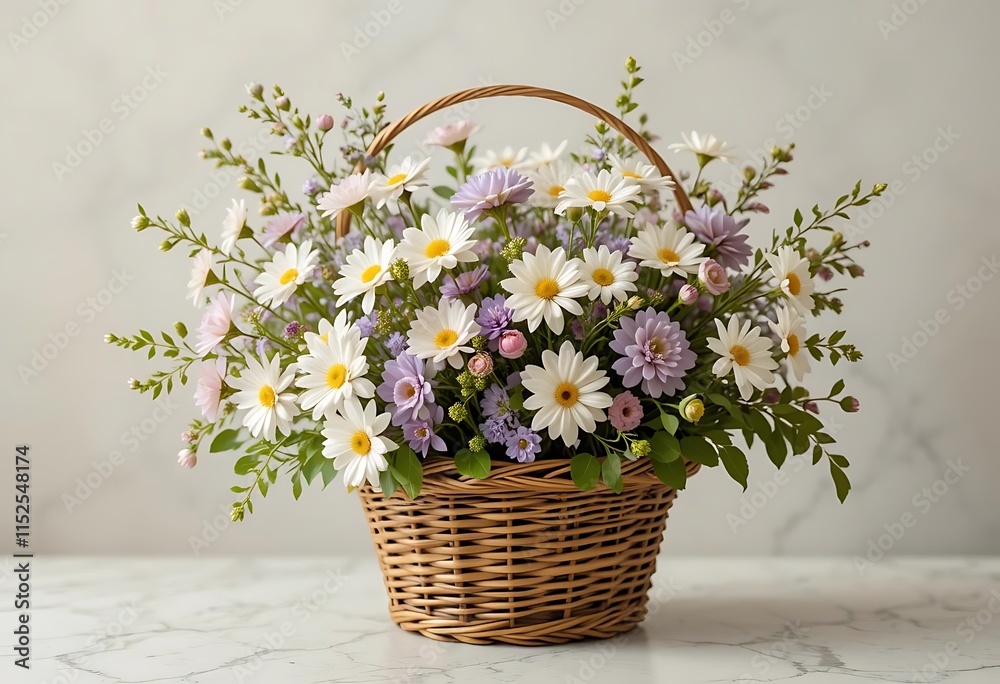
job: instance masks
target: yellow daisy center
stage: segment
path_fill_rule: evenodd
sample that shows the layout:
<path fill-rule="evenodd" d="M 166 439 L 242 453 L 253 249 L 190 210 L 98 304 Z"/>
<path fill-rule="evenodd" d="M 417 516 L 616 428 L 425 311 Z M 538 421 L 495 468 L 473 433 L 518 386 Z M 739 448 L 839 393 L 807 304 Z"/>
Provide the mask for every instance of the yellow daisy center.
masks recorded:
<path fill-rule="evenodd" d="M 371 440 L 367 433 L 363 430 L 357 430 L 352 436 L 350 442 L 351 449 L 360 456 L 366 456 L 371 450 Z"/>
<path fill-rule="evenodd" d="M 398 173 L 387 179 L 387 185 L 394 185 L 403 182 L 407 177 L 407 173 Z"/>
<path fill-rule="evenodd" d="M 436 258 L 447 254 L 450 249 L 450 244 L 448 240 L 442 239 L 436 239 L 429 242 L 425 249 L 425 256 L 428 258 Z"/>
<path fill-rule="evenodd" d="M 264 385 L 259 389 L 258 396 L 259 403 L 264 407 L 269 409 L 274 407 L 276 400 L 276 396 L 272 387 L 268 385 Z"/>
<path fill-rule="evenodd" d="M 607 203 L 612 199 L 612 195 L 604 190 L 596 189 L 591 191 L 587 194 L 587 198 L 593 202 L 600 202 Z"/>
<path fill-rule="evenodd" d="M 554 394 L 554 398 L 558 404 L 565 408 L 569 408 L 576 404 L 579 398 L 579 390 L 577 386 L 568 382 L 562 382 L 556 388 Z"/>
<path fill-rule="evenodd" d="M 335 364 L 330 366 L 326 375 L 326 383 L 329 388 L 334 389 L 338 389 L 345 383 L 347 371 L 345 364 Z"/>
<path fill-rule="evenodd" d="M 381 266 L 375 263 L 364 270 L 361 275 L 361 283 L 370 283 L 376 278 L 381 271 Z"/>
<path fill-rule="evenodd" d="M 593 271 L 592 276 L 592 280 L 598 285 L 603 287 L 612 285 L 614 282 L 614 276 L 612 272 L 605 268 L 598 268 Z"/>
<path fill-rule="evenodd" d="M 552 185 L 548 190 L 548 194 L 553 197 L 557 197 L 563 192 L 565 188 L 560 185 Z"/>
<path fill-rule="evenodd" d="M 444 349 L 453 345 L 457 342 L 458 338 L 456 331 L 449 329 L 443 329 L 434 336 L 434 343 L 438 349 Z"/>
<path fill-rule="evenodd" d="M 513 161 L 513 159 L 503 159 L 499 162 L 502 167 L 508 168 L 512 165 Z"/>
<path fill-rule="evenodd" d="M 749 364 L 750 360 L 750 354 L 748 350 L 741 345 L 735 345 L 730 348 L 730 353 L 735 363 L 741 366 L 745 366 Z"/>
<path fill-rule="evenodd" d="M 279 281 L 281 285 L 286 285 L 293 281 L 297 278 L 299 273 L 297 269 L 291 268 L 287 270 L 280 276 Z"/>
<path fill-rule="evenodd" d="M 551 278 L 543 278 L 536 283 L 535 292 L 536 296 L 542 299 L 550 300 L 560 293 L 560 287 L 557 281 Z"/>
<path fill-rule="evenodd" d="M 801 290 L 801 282 L 796 273 L 789 273 L 786 277 L 788 283 L 787 287 L 789 292 L 792 296 L 797 296 Z"/>
<path fill-rule="evenodd" d="M 640 179 L 641 177 L 640 175 L 634 172 L 625 170 L 621 172 L 622 177 L 627 178 L 633 178 Z"/>
<path fill-rule="evenodd" d="M 799 351 L 800 347 L 800 343 L 797 335 L 793 333 L 788 335 L 786 339 L 789 347 L 788 356 L 795 356 Z"/>
<path fill-rule="evenodd" d="M 680 256 L 673 250 L 667 247 L 664 247 L 658 251 L 657 255 L 660 261 L 666 263 L 676 263 L 680 261 Z"/>

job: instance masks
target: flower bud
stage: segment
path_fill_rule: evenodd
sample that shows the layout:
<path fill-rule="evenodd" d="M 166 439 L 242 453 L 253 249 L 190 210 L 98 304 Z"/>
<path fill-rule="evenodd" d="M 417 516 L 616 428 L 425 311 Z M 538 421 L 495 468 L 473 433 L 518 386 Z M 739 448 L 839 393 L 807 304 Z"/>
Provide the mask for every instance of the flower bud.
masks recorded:
<path fill-rule="evenodd" d="M 477 435 L 468 441 L 468 447 L 472 452 L 477 453 L 485 451 L 486 447 L 486 442 L 485 438 L 481 435 Z"/>
<path fill-rule="evenodd" d="M 178 463 L 183 467 L 189 469 L 194 468 L 197 463 L 197 457 L 195 453 L 189 449 L 184 448 L 178 454 Z"/>
<path fill-rule="evenodd" d="M 139 388 L 140 384 L 139 380 L 131 376 L 128 381 L 128 385 L 129 389 L 133 390 L 137 390 Z"/>
<path fill-rule="evenodd" d="M 750 165 L 746 165 L 743 170 L 743 175 L 746 181 L 752 181 L 756 176 L 756 169 Z"/>
<path fill-rule="evenodd" d="M 158 247 L 159 251 L 163 252 L 167 252 L 171 250 L 174 246 L 170 239 L 165 239 Z"/>
<path fill-rule="evenodd" d="M 237 181 L 237 185 L 241 188 L 253 192 L 262 192 L 259 186 L 250 178 L 244 176 Z"/>
<path fill-rule="evenodd" d="M 213 139 L 213 134 L 210 128 L 204 127 L 201 130 L 201 134 L 208 139 Z"/>
<path fill-rule="evenodd" d="M 476 335 L 470 340 L 470 344 L 475 350 L 480 352 L 485 351 L 488 347 L 489 343 L 489 339 L 482 335 Z"/>
<path fill-rule="evenodd" d="M 263 87 L 260 83 L 252 82 L 248 84 L 247 83 L 246 88 L 247 92 L 255 99 L 262 100 Z"/>
<path fill-rule="evenodd" d="M 834 247 L 838 247 L 844 244 L 844 235 L 840 232 L 834 232 L 831 237 L 831 243 Z"/>
<path fill-rule="evenodd" d="M 468 363 L 468 370 L 471 375 L 476 378 L 484 378 L 490 375 L 493 370 L 493 362 L 492 358 L 489 354 L 482 352 L 478 352 L 471 357 Z"/>
<path fill-rule="evenodd" d="M 510 359 L 516 359 L 520 357 L 525 353 L 527 346 L 527 341 L 523 334 L 517 330 L 510 330 L 502 333 L 498 341 L 498 349 L 499 353 L 503 358 Z"/>
<path fill-rule="evenodd" d="M 706 204 L 711 207 L 723 202 L 725 198 L 722 192 L 715 188 L 710 188 L 706 194 Z"/>
<path fill-rule="evenodd" d="M 174 328 L 177 333 L 182 339 L 187 337 L 188 331 L 185 324 L 180 321 L 174 322 Z"/>
<path fill-rule="evenodd" d="M 583 207 L 569 207 L 566 211 L 565 215 L 568 220 L 573 223 L 577 223 L 582 219 L 583 215 Z"/>
<path fill-rule="evenodd" d="M 317 129 L 323 132 L 327 132 L 333 128 L 335 124 L 333 117 L 328 114 L 323 114 L 316 118 L 316 125 Z"/>
<path fill-rule="evenodd" d="M 408 263 L 404 258 L 397 258 L 390 263 L 389 271 L 396 282 L 404 282 L 408 280 L 410 275 Z"/>
<path fill-rule="evenodd" d="M 849 413 L 858 412 L 860 405 L 858 399 L 852 396 L 846 396 L 840 402 L 840 406 L 844 411 Z"/>
<path fill-rule="evenodd" d="M 872 193 L 876 195 L 881 195 L 887 188 L 887 183 L 879 183 L 874 185 Z"/>
<path fill-rule="evenodd" d="M 817 404 L 813 401 L 808 401 L 803 404 L 803 409 L 809 412 L 813 413 L 817 415 L 819 414 L 819 409 Z"/>
<path fill-rule="evenodd" d="M 818 268 L 816 273 L 819 278 L 824 281 L 830 281 L 834 276 L 832 270 L 825 266 L 820 266 L 822 267 Z"/>
<path fill-rule="evenodd" d="M 696 395 L 689 395 L 683 399 L 679 405 L 679 411 L 684 418 L 690 422 L 695 423 L 699 422 L 703 416 L 705 411 L 705 407 L 703 401 Z"/>
<path fill-rule="evenodd" d="M 855 278 L 859 277 L 863 277 L 865 275 L 865 271 L 863 267 L 857 264 L 850 264 L 847 269 L 850 275 Z"/>
<path fill-rule="evenodd" d="M 766 404 L 777 404 L 780 400 L 780 392 L 775 388 L 768 388 L 763 392 L 762 399 Z"/>
<path fill-rule="evenodd" d="M 141 215 L 137 215 L 132 219 L 131 224 L 133 228 L 139 233 L 150 225 L 149 219 L 145 216 Z"/>
<path fill-rule="evenodd" d="M 194 443 L 197 437 L 196 433 L 190 430 L 181 433 L 180 440 L 185 443 L 190 444 Z"/>
<path fill-rule="evenodd" d="M 636 295 L 634 295 L 627 301 L 627 305 L 629 309 L 637 311 L 643 307 L 644 303 L 643 298 Z"/>
<path fill-rule="evenodd" d="M 450 418 L 457 423 L 465 420 L 468 416 L 468 411 L 464 404 L 460 403 L 455 403 L 449 408 L 448 413 Z"/>
<path fill-rule="evenodd" d="M 636 440 L 631 443 L 631 452 L 638 457 L 648 456 L 651 452 L 651 444 L 646 440 Z"/>
<path fill-rule="evenodd" d="M 184 209 L 180 209 L 175 213 L 176 218 L 180 224 L 186 227 L 190 227 L 190 218 L 188 212 Z"/>
<path fill-rule="evenodd" d="M 698 300 L 699 294 L 697 287 L 690 284 L 685 284 L 680 289 L 678 296 L 678 301 L 684 305 L 689 305 L 693 304 Z"/>
<path fill-rule="evenodd" d="M 230 138 L 223 138 L 219 144 L 222 149 L 228 151 L 231 149 L 232 145 Z"/>
<path fill-rule="evenodd" d="M 288 111 L 290 108 L 290 102 L 287 96 L 282 95 L 275 99 L 275 104 L 276 108 L 282 111 Z"/>
<path fill-rule="evenodd" d="M 709 258 L 702 262 L 699 268 L 698 276 L 700 281 L 708 292 L 713 295 L 719 295 L 729 291 L 730 285 L 728 276 L 724 268 L 713 259 Z"/>

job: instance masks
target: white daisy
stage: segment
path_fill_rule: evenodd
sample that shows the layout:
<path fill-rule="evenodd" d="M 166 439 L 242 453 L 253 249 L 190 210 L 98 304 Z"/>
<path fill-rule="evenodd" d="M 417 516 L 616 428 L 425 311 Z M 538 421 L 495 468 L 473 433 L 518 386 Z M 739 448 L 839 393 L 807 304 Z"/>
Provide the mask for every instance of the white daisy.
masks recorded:
<path fill-rule="evenodd" d="M 638 278 L 635 262 L 623 261 L 623 254 L 619 251 L 611 252 L 606 245 L 601 245 L 598 249 L 588 248 L 584 250 L 580 271 L 581 280 L 589 287 L 588 298 L 593 301 L 599 297 L 606 306 L 613 298 L 620 302 L 628 299 L 629 293 L 637 290 L 635 282 Z"/>
<path fill-rule="evenodd" d="M 572 176 L 572 168 L 562 161 L 556 161 L 540 168 L 530 174 L 536 190 L 528 200 L 534 205 L 549 208 L 555 208 L 559 203 L 559 196 L 565 189 L 566 185 Z"/>
<path fill-rule="evenodd" d="M 227 256 L 229 256 L 236 242 L 240 237 L 246 224 L 247 214 L 247 210 L 244 200 L 239 200 L 233 199 L 231 207 L 226 210 L 226 216 L 223 221 L 222 240 L 220 246 L 220 251 Z"/>
<path fill-rule="evenodd" d="M 405 228 L 397 255 L 407 261 L 414 288 L 418 289 L 426 283 L 435 281 L 443 269 L 450 270 L 463 262 L 474 262 L 479 259 L 472 248 L 476 241 L 471 238 L 474 228 L 466 219 L 464 214 L 455 213 L 441 208 L 435 217 L 425 213 L 422 218 L 422 228 Z"/>
<path fill-rule="evenodd" d="M 392 239 L 382 242 L 368 235 L 365 240 L 363 251 L 356 249 L 346 257 L 346 264 L 340 269 L 340 276 L 333 284 L 334 293 L 339 296 L 337 303 L 338 308 L 363 293 L 362 309 L 365 314 L 370 314 L 375 305 L 375 290 L 384 283 L 393 279 L 389 269 L 395 253 L 395 243 Z"/>
<path fill-rule="evenodd" d="M 780 307 L 777 312 L 777 323 L 769 321 L 769 325 L 780 340 L 780 347 L 785 353 L 796 379 L 801 382 L 805 374 L 810 371 L 809 355 L 804 345 L 806 334 L 803 324 L 803 319 L 795 310 L 787 307 Z"/>
<path fill-rule="evenodd" d="M 525 169 L 530 165 L 528 161 L 528 149 L 523 147 L 515 151 L 513 148 L 508 146 L 500 152 L 489 150 L 483 155 L 472 159 L 472 164 L 476 168 L 477 174 L 490 169 L 500 167 L 504 167 L 519 170 Z"/>
<path fill-rule="evenodd" d="M 637 185 L 644 190 L 668 191 L 675 187 L 675 183 L 670 177 L 662 175 L 655 165 L 643 162 L 639 157 L 633 157 L 629 159 L 622 159 L 612 154 L 609 159 L 614 172 L 629 182 Z"/>
<path fill-rule="evenodd" d="M 594 433 L 598 422 L 606 421 L 607 416 L 604 410 L 613 404 L 611 396 L 599 390 L 609 382 L 606 372 L 598 368 L 599 360 L 595 355 L 585 359 L 582 353 L 575 350 L 571 342 L 565 341 L 560 348 L 558 355 L 551 350 L 542 351 L 542 366 L 528 365 L 521 373 L 521 385 L 533 394 L 525 399 L 523 405 L 525 409 L 537 411 L 532 422 L 532 430 L 539 431 L 547 426 L 549 437 L 554 440 L 560 438 L 569 446 L 575 446 L 581 427 L 586 434 Z"/>
<path fill-rule="evenodd" d="M 719 338 L 708 338 L 707 343 L 709 348 L 721 356 L 713 366 L 713 373 L 719 377 L 725 377 L 732 371 L 742 398 L 746 401 L 752 396 L 754 386 L 762 391 L 774 382 L 773 370 L 778 368 L 778 364 L 771 356 L 772 341 L 761 334 L 760 328 L 754 327 L 749 319 L 740 326 L 739 316 L 734 315 L 729 318 L 728 329 L 719 319 L 715 319 Z"/>
<path fill-rule="evenodd" d="M 212 252 L 207 249 L 202 249 L 194 256 L 190 279 L 188 283 L 188 296 L 198 308 L 205 304 L 203 293 L 205 288 L 220 282 L 212 270 L 213 262 Z"/>
<path fill-rule="evenodd" d="M 812 294 L 816 288 L 809 272 L 809 262 L 805 259 L 791 246 L 784 246 L 779 248 L 777 254 L 767 254 L 766 258 L 771 267 L 771 273 L 778 281 L 779 287 L 791 304 L 802 314 L 808 314 L 814 307 Z"/>
<path fill-rule="evenodd" d="M 567 259 L 565 250 L 560 246 L 551 252 L 546 245 L 539 245 L 534 255 L 527 253 L 510 264 L 509 269 L 513 277 L 504 280 L 499 284 L 513 295 L 506 300 L 506 306 L 514 311 L 513 322 L 527 321 L 530 332 L 539 327 L 543 319 L 552 331 L 557 334 L 562 332 L 564 325 L 563 309 L 572 315 L 582 315 L 582 306 L 574 299 L 587 294 L 589 286 L 580 280 L 580 261 Z"/>
<path fill-rule="evenodd" d="M 318 332 L 307 331 L 304 335 L 304 340 L 308 346 L 316 341 L 326 344 L 330 344 L 331 340 L 335 340 L 343 337 L 356 331 L 360 334 L 352 325 L 352 322 L 346 310 L 341 310 L 332 325 L 325 317 L 318 322 Z"/>
<path fill-rule="evenodd" d="M 407 156 L 401 163 L 389 167 L 385 175 L 379 173 L 375 173 L 369 190 L 371 197 L 376 201 L 376 208 L 381 208 L 387 203 L 395 210 L 397 201 L 404 191 L 412 192 L 417 189 L 427 185 L 426 175 L 430 159 L 425 159 L 416 163 L 411 157 Z"/>
<path fill-rule="evenodd" d="M 334 185 L 326 192 L 321 195 L 318 199 L 317 207 L 324 217 L 336 217 L 341 211 L 349 209 L 364 202 L 369 197 L 373 179 L 369 170 L 365 170 L 362 174 L 352 174 L 343 179 L 339 184 Z"/>
<path fill-rule="evenodd" d="M 265 270 L 255 278 L 254 283 L 258 285 L 253 294 L 262 305 L 269 306 L 279 306 L 290 298 L 299 285 L 303 284 L 316 268 L 320 251 L 312 249 L 312 240 L 306 240 L 299 246 L 290 243 L 283 252 L 276 252 L 271 262 L 265 265 Z"/>
<path fill-rule="evenodd" d="M 692 131 L 691 136 L 681 133 L 684 143 L 674 143 L 667 147 L 676 153 L 687 150 L 692 152 L 697 156 L 700 166 L 703 166 L 713 159 L 718 158 L 732 164 L 736 159 L 731 153 L 733 149 L 724 141 L 718 139 L 713 135 L 701 136 L 696 131 Z"/>
<path fill-rule="evenodd" d="M 397 444 L 381 435 L 389 424 L 390 413 L 377 414 L 376 401 L 369 401 L 363 408 L 359 400 L 355 399 L 345 403 L 340 413 L 328 419 L 321 435 L 325 436 L 323 451 L 324 456 L 332 458 L 334 467 L 343 474 L 345 483 L 349 490 L 359 487 L 366 481 L 374 488 L 379 488 L 379 473 L 388 469 L 387 453 L 397 448 Z"/>
<path fill-rule="evenodd" d="M 430 306 L 416 312 L 407 334 L 409 345 L 409 353 L 419 358 L 429 360 L 439 367 L 446 360 L 453 368 L 460 369 L 464 364 L 461 354 L 475 351 L 467 343 L 481 331 L 480 325 L 475 322 L 476 304 L 466 306 L 459 300 L 450 300 L 442 298 L 436 307 Z"/>
<path fill-rule="evenodd" d="M 573 207 L 593 208 L 597 212 L 607 211 L 627 218 L 633 215 L 636 204 L 641 201 L 641 192 L 639 186 L 621 177 L 614 177 L 608 170 L 601 170 L 596 177 L 591 172 L 585 172 L 568 180 L 564 189 L 559 197 L 560 201 L 555 210 L 556 214 L 563 215 L 568 208 Z"/>
<path fill-rule="evenodd" d="M 547 165 L 555 163 L 561 156 L 568 144 L 568 140 L 564 140 L 553 150 L 547 143 L 543 143 L 539 151 L 530 153 L 529 168 L 537 170 Z"/>
<path fill-rule="evenodd" d="M 698 272 L 700 264 L 704 259 L 700 256 L 705 248 L 705 244 L 695 241 L 695 235 L 682 228 L 668 225 L 661 226 L 651 225 L 637 232 L 630 240 L 629 256 L 640 260 L 640 266 L 658 269 L 665 278 L 675 274 L 683 277 Z"/>
<path fill-rule="evenodd" d="M 263 364 L 251 356 L 245 356 L 245 366 L 239 378 L 229 378 L 228 384 L 239 391 L 232 398 L 238 409 L 247 410 L 242 424 L 248 428 L 252 437 L 263 437 L 266 441 L 275 442 L 276 429 L 279 434 L 290 434 L 293 420 L 300 412 L 295 403 L 295 393 L 285 392 L 295 378 L 296 364 L 291 364 L 281 373 L 281 355 L 276 353 L 269 362 L 265 358 Z"/>
<path fill-rule="evenodd" d="M 305 374 L 296 381 L 296 386 L 305 390 L 300 397 L 301 407 L 306 410 L 313 409 L 312 420 L 319 420 L 322 415 L 329 417 L 347 401 L 355 397 L 373 398 L 375 387 L 366 377 L 370 367 L 364 352 L 368 339 L 362 338 L 359 330 L 353 326 L 340 335 L 334 337 L 326 343 L 320 335 L 313 335 L 308 342 L 309 354 L 298 357 L 299 372 Z"/>

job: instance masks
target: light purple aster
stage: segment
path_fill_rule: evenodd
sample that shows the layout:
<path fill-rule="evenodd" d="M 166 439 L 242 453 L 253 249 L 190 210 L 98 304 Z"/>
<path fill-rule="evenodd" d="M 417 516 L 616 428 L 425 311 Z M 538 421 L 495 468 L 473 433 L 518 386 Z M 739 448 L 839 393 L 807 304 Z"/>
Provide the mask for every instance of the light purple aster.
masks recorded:
<path fill-rule="evenodd" d="M 400 356 L 408 347 L 408 343 L 406 338 L 402 333 L 394 332 L 389 335 L 386 345 L 391 355 L 395 358 Z"/>
<path fill-rule="evenodd" d="M 747 242 L 749 237 L 738 232 L 749 223 L 749 218 L 737 221 L 723 211 L 705 205 L 695 210 L 686 212 L 683 222 L 696 236 L 702 242 L 715 247 L 717 260 L 723 267 L 738 270 L 747 265 L 753 250 Z"/>
<path fill-rule="evenodd" d="M 443 439 L 435 434 L 434 429 L 443 419 L 444 412 L 442 407 L 434 405 L 424 406 L 424 410 L 420 415 L 406 422 L 403 426 L 403 435 L 411 449 L 425 458 L 429 449 L 441 452 L 446 451 L 446 445 Z"/>
<path fill-rule="evenodd" d="M 452 277 L 450 274 L 446 275 L 441 287 L 441 292 L 442 296 L 448 299 L 453 300 L 471 292 L 479 287 L 489 274 L 488 266 L 484 265 L 480 265 L 473 270 L 461 273 L 456 277 Z"/>
<path fill-rule="evenodd" d="M 303 183 L 302 190 L 303 194 L 310 196 L 317 194 L 322 188 L 322 186 L 316 178 L 309 178 Z"/>
<path fill-rule="evenodd" d="M 511 323 L 514 311 L 506 307 L 506 298 L 499 294 L 491 297 L 484 299 L 475 320 L 481 327 L 480 334 L 492 341 L 498 339 Z"/>
<path fill-rule="evenodd" d="M 633 387 L 641 383 L 643 391 L 654 399 L 663 395 L 670 396 L 685 387 L 683 377 L 695 364 L 696 356 L 690 349 L 685 333 L 677 322 L 672 322 L 665 312 L 658 312 L 651 307 L 643 311 L 637 312 L 634 318 L 626 317 L 620 319 L 620 326 L 610 344 L 611 349 L 622 357 L 613 364 L 612 368 L 620 374 L 626 387 Z"/>
<path fill-rule="evenodd" d="M 306 221 L 306 215 L 300 212 L 285 212 L 281 212 L 266 224 L 264 233 L 261 239 L 261 243 L 266 247 L 271 247 L 298 228 Z"/>
<path fill-rule="evenodd" d="M 505 444 L 509 438 L 514 432 L 509 426 L 507 420 L 498 416 L 486 420 L 483 424 L 478 425 L 488 443 L 499 444 Z"/>
<path fill-rule="evenodd" d="M 362 317 L 357 320 L 356 324 L 360 332 L 362 337 L 369 338 L 373 334 L 378 315 L 377 309 L 370 314 Z"/>
<path fill-rule="evenodd" d="M 506 452 L 508 457 L 522 463 L 535 461 L 535 456 L 541 449 L 541 436 L 528 428 L 524 427 L 520 427 L 510 434 L 506 443 Z"/>
<path fill-rule="evenodd" d="M 480 406 L 484 417 L 487 418 L 505 418 L 510 412 L 509 397 L 506 391 L 497 384 L 492 384 L 484 393 Z"/>
<path fill-rule="evenodd" d="M 534 193 L 532 181 L 520 174 L 516 170 L 504 167 L 498 167 L 471 177 L 459 188 L 451 198 L 452 206 L 459 211 L 463 211 L 470 221 L 475 220 L 485 211 L 506 204 L 520 203 L 525 201 Z"/>
<path fill-rule="evenodd" d="M 400 425 L 417 418 L 421 409 L 434 401 L 433 383 L 425 374 L 425 364 L 423 360 L 404 352 L 397 357 L 386 362 L 382 377 L 383 381 L 376 390 L 379 398 L 391 405 L 390 410 L 393 416 L 392 421 L 393 425 Z"/>

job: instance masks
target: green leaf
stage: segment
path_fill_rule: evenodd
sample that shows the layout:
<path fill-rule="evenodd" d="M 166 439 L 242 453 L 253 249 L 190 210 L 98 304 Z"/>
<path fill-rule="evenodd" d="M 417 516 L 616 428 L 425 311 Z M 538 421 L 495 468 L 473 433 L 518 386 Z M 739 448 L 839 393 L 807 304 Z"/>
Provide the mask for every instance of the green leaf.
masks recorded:
<path fill-rule="evenodd" d="M 419 459 L 410 447 L 404 445 L 398 449 L 390 463 L 391 472 L 401 484 L 411 500 L 418 496 L 422 485 L 422 465 Z"/>
<path fill-rule="evenodd" d="M 774 430 L 764 441 L 765 446 L 768 456 L 775 466 L 779 468 L 783 465 L 787 456 L 787 449 L 784 437 L 780 430 Z"/>
<path fill-rule="evenodd" d="M 297 474 L 292 477 L 292 491 L 294 499 L 297 500 L 299 499 L 302 493 L 302 485 L 301 480 L 298 474 Z"/>
<path fill-rule="evenodd" d="M 307 484 L 311 484 L 322 469 L 324 462 L 329 461 L 322 453 L 322 451 L 318 451 L 309 456 L 302 466 L 301 469 L 302 474 L 305 479 Z"/>
<path fill-rule="evenodd" d="M 382 491 L 385 498 L 390 498 L 399 486 L 398 482 L 392 474 L 391 469 L 386 469 L 385 471 L 381 471 L 379 475 L 379 480 Z"/>
<path fill-rule="evenodd" d="M 240 446 L 242 442 L 239 438 L 239 429 L 228 429 L 217 434 L 210 446 L 210 452 L 215 453 L 234 450 Z"/>
<path fill-rule="evenodd" d="M 437 186 L 433 188 L 433 192 L 441 197 L 445 199 L 450 199 L 455 192 L 455 190 L 449 187 L 445 186 Z"/>
<path fill-rule="evenodd" d="M 680 458 L 669 462 L 655 461 L 651 462 L 654 473 L 660 481 L 668 486 L 678 490 L 684 489 L 686 485 L 687 477 L 686 469 L 684 463 Z"/>
<path fill-rule="evenodd" d="M 489 454 L 484 451 L 474 452 L 467 448 L 461 450 L 456 454 L 455 459 L 456 469 L 463 475 L 477 479 L 483 479 L 487 478 L 491 469 L 491 460 Z"/>
<path fill-rule="evenodd" d="M 335 479 L 337 472 L 332 459 L 324 459 L 320 472 L 322 479 L 324 488 L 330 484 Z"/>
<path fill-rule="evenodd" d="M 849 479 L 844 471 L 831 460 L 830 465 L 831 474 L 835 484 L 837 496 L 841 503 L 843 503 L 851 489 L 851 485 Z"/>
<path fill-rule="evenodd" d="M 665 412 L 661 412 L 660 416 L 663 427 L 666 431 L 672 435 L 674 435 L 679 426 L 679 418 L 676 416 Z"/>
<path fill-rule="evenodd" d="M 571 461 L 571 476 L 573 481 L 580 490 L 584 491 L 588 491 L 594 488 L 599 480 L 601 473 L 601 465 L 593 454 L 585 453 L 579 453 L 574 455 Z"/>
<path fill-rule="evenodd" d="M 682 439 L 680 442 L 681 453 L 688 459 L 706 466 L 713 467 L 718 465 L 718 455 L 715 448 L 708 441 L 701 437 L 697 436 L 690 436 Z"/>
<path fill-rule="evenodd" d="M 248 474 L 255 469 L 259 462 L 258 456 L 249 454 L 238 459 L 234 465 L 234 472 L 238 475 L 243 476 Z"/>
<path fill-rule="evenodd" d="M 747 488 L 747 480 L 749 472 L 749 468 L 746 456 L 740 449 L 734 446 L 722 446 L 719 452 L 719 455 L 726 470 L 732 478 L 742 485 L 744 492 Z"/>
<path fill-rule="evenodd" d="M 668 462 L 679 459 L 681 454 L 681 449 L 680 442 L 672 435 L 664 431 L 659 431 L 654 434 L 650 440 L 651 451 L 650 456 L 653 460 L 664 462 Z"/>
<path fill-rule="evenodd" d="M 617 494 L 621 493 L 623 489 L 623 482 L 621 474 L 621 460 L 617 453 L 611 452 L 604 460 L 602 464 L 602 478 L 605 484 Z"/>
<path fill-rule="evenodd" d="M 753 432 L 765 440 L 770 436 L 771 432 L 770 425 L 764 415 L 758 411 L 750 411 L 747 415 L 747 422 Z"/>
<path fill-rule="evenodd" d="M 842 392 L 845 387 L 845 383 L 843 379 L 837 381 L 831 390 L 830 394 L 831 398 L 836 396 Z"/>

